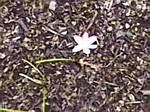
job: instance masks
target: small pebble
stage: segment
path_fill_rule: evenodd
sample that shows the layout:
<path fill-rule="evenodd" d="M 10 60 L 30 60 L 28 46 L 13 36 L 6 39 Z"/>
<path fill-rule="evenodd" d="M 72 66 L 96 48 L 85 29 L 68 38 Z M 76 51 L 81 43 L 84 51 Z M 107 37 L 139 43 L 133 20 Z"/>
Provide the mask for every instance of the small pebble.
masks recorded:
<path fill-rule="evenodd" d="M 5 54 L 0 52 L 0 59 L 3 59 L 7 56 Z"/>
<path fill-rule="evenodd" d="M 121 3 L 125 6 L 129 6 L 129 3 L 125 2 L 127 3 Z"/>
<path fill-rule="evenodd" d="M 126 34 L 120 30 L 116 32 L 116 36 L 118 37 L 123 36 Z"/>
<path fill-rule="evenodd" d="M 9 69 L 9 67 L 6 67 L 3 71 L 3 73 L 6 73 Z"/>
<path fill-rule="evenodd" d="M 136 26 L 135 29 L 136 33 L 138 30 L 138 28 Z"/>
<path fill-rule="evenodd" d="M 76 25 L 76 21 L 72 21 L 72 23 L 71 21 L 72 25 L 76 26 L 74 25 Z"/>
<path fill-rule="evenodd" d="M 54 11 L 55 11 L 56 7 L 56 3 L 57 5 L 56 1 L 52 0 L 49 5 L 49 9 L 50 9 Z"/>
<path fill-rule="evenodd" d="M 1 80 L 0 83 L 0 87 L 1 87 L 3 82 Z"/>
<path fill-rule="evenodd" d="M 119 29 L 123 29 L 123 25 L 120 25 Z"/>
<path fill-rule="evenodd" d="M 26 38 L 25 37 L 24 42 L 30 42 L 32 40 L 28 38 Z"/>
<path fill-rule="evenodd" d="M 125 25 L 126 30 L 127 29 L 131 27 L 130 26 L 127 22 Z"/>
<path fill-rule="evenodd" d="M 35 112 L 35 110 L 29 110 L 29 112 Z"/>
<path fill-rule="evenodd" d="M 107 29 L 107 31 L 112 31 L 113 29 L 112 25 L 111 27 L 110 25 Z"/>
<path fill-rule="evenodd" d="M 17 25 L 14 30 L 13 33 L 18 33 L 19 31 L 19 26 Z"/>
<path fill-rule="evenodd" d="M 21 36 L 18 36 L 14 38 L 11 40 L 14 42 L 17 42 L 20 38 L 21 40 Z"/>
<path fill-rule="evenodd" d="M 142 9 L 142 6 L 141 5 L 137 5 L 137 9 Z"/>
<path fill-rule="evenodd" d="M 62 33 L 61 31 L 61 34 L 66 35 L 67 33 L 67 31 L 63 31 Z"/>
<path fill-rule="evenodd" d="M 147 8 L 146 4 L 143 4 L 142 9 L 144 10 L 148 9 Z"/>

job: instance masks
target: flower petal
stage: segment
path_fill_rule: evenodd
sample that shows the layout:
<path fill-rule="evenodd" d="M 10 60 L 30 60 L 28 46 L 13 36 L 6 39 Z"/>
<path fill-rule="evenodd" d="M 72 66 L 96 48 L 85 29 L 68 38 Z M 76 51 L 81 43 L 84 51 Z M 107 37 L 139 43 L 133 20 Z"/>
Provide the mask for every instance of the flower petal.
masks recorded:
<path fill-rule="evenodd" d="M 96 40 L 97 42 L 97 36 L 92 36 L 88 38 L 89 45 L 90 44 L 91 44 L 95 42 Z"/>
<path fill-rule="evenodd" d="M 83 39 L 81 39 L 83 38 L 77 35 L 74 35 L 73 37 L 74 39 L 78 44 L 82 42 Z"/>
<path fill-rule="evenodd" d="M 97 48 L 97 45 L 90 45 L 89 47 L 90 49 L 94 49 Z"/>
<path fill-rule="evenodd" d="M 85 39 L 88 39 L 89 36 L 87 32 L 83 32 L 85 33 L 81 36 Z"/>
<path fill-rule="evenodd" d="M 83 52 L 86 54 L 90 54 L 90 50 L 87 48 L 88 49 L 83 49 Z"/>
<path fill-rule="evenodd" d="M 83 49 L 80 47 L 82 46 L 78 45 L 76 46 L 72 49 L 72 52 L 77 52 Z"/>

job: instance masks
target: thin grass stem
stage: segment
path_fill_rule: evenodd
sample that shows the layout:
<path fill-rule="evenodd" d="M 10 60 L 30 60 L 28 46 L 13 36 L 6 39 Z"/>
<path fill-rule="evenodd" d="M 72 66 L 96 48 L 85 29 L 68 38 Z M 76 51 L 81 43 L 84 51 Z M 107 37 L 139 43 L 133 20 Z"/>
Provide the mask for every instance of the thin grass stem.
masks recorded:
<path fill-rule="evenodd" d="M 19 110 L 9 109 L 0 107 L 0 112 L 4 111 L 5 112 L 26 112 L 28 111 L 23 111 Z"/>
<path fill-rule="evenodd" d="M 32 78 L 24 74 L 20 73 L 18 74 L 23 77 L 24 77 L 37 84 L 38 84 L 42 85 L 42 81 L 41 81 L 37 79 Z"/>
<path fill-rule="evenodd" d="M 46 112 L 46 100 L 47 98 L 46 94 L 47 92 L 46 88 L 42 88 L 44 89 L 43 92 L 43 96 L 42 101 L 43 99 L 42 106 L 42 112 Z"/>
<path fill-rule="evenodd" d="M 52 59 L 47 59 L 36 61 L 35 63 L 39 64 L 48 62 L 52 62 L 65 61 L 73 61 L 73 59 L 68 59 L 70 58 L 66 59 L 68 58 L 50 58 Z"/>
<path fill-rule="evenodd" d="M 38 72 L 41 76 L 43 79 L 45 75 L 35 66 L 30 62 L 24 59 L 23 60 L 24 62 L 28 64 L 32 67 L 33 67 L 34 70 Z"/>

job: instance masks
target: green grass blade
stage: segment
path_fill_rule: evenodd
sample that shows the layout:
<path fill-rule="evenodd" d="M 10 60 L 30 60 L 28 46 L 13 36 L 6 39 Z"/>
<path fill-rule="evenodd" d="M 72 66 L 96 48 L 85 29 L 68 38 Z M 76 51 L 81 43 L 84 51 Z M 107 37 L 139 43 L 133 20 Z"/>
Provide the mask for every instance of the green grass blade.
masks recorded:
<path fill-rule="evenodd" d="M 26 111 L 16 110 L 4 108 L 0 107 L 0 112 L 3 112 L 1 111 L 6 112 L 28 112 Z"/>
<path fill-rule="evenodd" d="M 23 60 L 24 62 L 28 64 L 32 67 L 33 67 L 34 70 L 38 72 L 41 76 L 43 78 L 44 78 L 44 74 L 35 66 L 30 62 L 24 59 Z"/>
<path fill-rule="evenodd" d="M 19 75 L 24 77 L 30 80 L 35 83 L 42 85 L 42 81 L 32 78 L 24 74 L 20 73 L 19 74 Z"/>
<path fill-rule="evenodd" d="M 42 112 L 46 112 L 46 103 L 47 95 L 46 97 L 47 92 L 46 88 L 42 88 L 44 89 L 43 92 L 43 96 L 42 101 L 43 99 L 42 106 Z"/>
<path fill-rule="evenodd" d="M 52 62 L 65 61 L 73 61 L 73 59 L 65 58 L 50 58 L 52 59 L 47 59 L 36 61 L 35 63 L 39 64 L 48 62 Z"/>

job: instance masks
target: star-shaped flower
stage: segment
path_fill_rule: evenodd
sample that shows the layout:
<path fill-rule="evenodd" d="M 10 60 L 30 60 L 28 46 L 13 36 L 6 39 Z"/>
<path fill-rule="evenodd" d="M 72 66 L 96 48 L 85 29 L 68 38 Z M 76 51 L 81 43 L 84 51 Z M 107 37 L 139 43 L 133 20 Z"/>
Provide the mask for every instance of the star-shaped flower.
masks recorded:
<path fill-rule="evenodd" d="M 85 33 L 81 36 L 83 37 L 76 35 L 73 36 L 75 41 L 79 44 L 78 45 L 74 47 L 72 51 L 75 52 L 79 52 L 77 51 L 84 50 L 82 51 L 86 54 L 90 54 L 90 49 L 94 49 L 98 46 L 96 44 L 92 44 L 97 40 L 97 36 L 90 36 L 90 38 L 87 32 L 83 32 Z"/>

